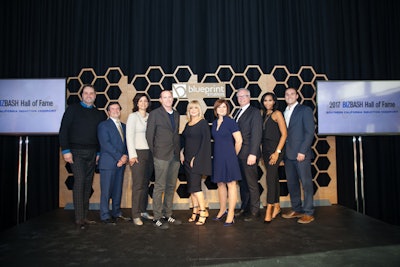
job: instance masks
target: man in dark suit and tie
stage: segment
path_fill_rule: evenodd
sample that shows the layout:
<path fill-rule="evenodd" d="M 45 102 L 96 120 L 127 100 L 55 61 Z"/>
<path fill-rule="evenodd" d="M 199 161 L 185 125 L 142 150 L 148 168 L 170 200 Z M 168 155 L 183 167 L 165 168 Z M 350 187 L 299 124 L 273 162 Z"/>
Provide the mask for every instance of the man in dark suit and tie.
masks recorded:
<path fill-rule="evenodd" d="M 127 221 L 131 219 L 123 216 L 121 210 L 121 205 L 122 189 L 125 167 L 128 160 L 128 156 L 125 137 L 126 126 L 119 120 L 121 113 L 121 105 L 117 102 L 111 102 L 107 107 L 107 112 L 109 116 L 108 120 L 101 122 L 98 126 L 98 137 L 100 145 L 100 156 L 99 160 L 100 180 L 101 193 L 100 200 L 100 218 L 103 223 L 107 224 L 114 225 L 116 219 L 121 219 Z M 110 213 L 109 206 L 110 198 L 112 202 L 112 209 Z"/>
<path fill-rule="evenodd" d="M 154 159 L 155 183 L 153 193 L 153 202 L 154 226 L 160 229 L 167 229 L 169 224 L 180 224 L 182 222 L 172 217 L 173 196 L 174 197 L 176 182 L 180 166 L 179 158 L 180 152 L 180 144 L 179 127 L 180 117 L 178 112 L 173 109 L 173 97 L 172 92 L 168 90 L 164 90 L 160 94 L 159 100 L 162 106 L 150 112 L 148 119 L 146 133 L 146 138 Z"/>
<path fill-rule="evenodd" d="M 283 218 L 299 218 L 297 222 L 304 224 L 314 221 L 313 192 L 313 185 L 311 169 L 311 162 L 313 155 L 311 148 L 314 137 L 315 126 L 313 113 L 310 107 L 299 104 L 297 100 L 299 96 L 295 88 L 287 88 L 285 91 L 285 99 L 287 106 L 284 115 L 286 121 L 288 133 L 285 148 L 285 168 L 287 183 L 291 201 L 292 211 L 282 215 Z M 302 204 L 300 182 L 304 193 L 304 201 Z"/>
<path fill-rule="evenodd" d="M 238 155 L 242 178 L 240 182 L 241 210 L 238 215 L 245 215 L 245 221 L 252 221 L 260 216 L 260 194 L 258 182 L 258 163 L 261 152 L 260 151 L 260 147 L 262 136 L 262 119 L 260 110 L 250 105 L 250 91 L 244 88 L 240 88 L 237 93 L 237 97 L 240 108 L 239 112 L 236 114 L 235 119 L 237 121 L 243 140 L 242 147 Z"/>

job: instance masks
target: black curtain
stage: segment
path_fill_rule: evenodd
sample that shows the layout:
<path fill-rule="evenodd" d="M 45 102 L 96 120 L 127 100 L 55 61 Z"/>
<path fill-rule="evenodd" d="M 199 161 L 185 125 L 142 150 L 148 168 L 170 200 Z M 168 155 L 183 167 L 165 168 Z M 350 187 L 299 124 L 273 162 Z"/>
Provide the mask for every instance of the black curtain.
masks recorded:
<path fill-rule="evenodd" d="M 76 76 L 82 68 L 91 67 L 100 75 L 110 67 L 119 66 L 130 79 L 136 74 L 143 74 L 150 65 L 160 65 L 167 72 L 172 72 L 178 65 L 188 65 L 201 78 L 205 73 L 214 72 L 219 65 L 229 64 L 238 71 L 243 71 L 247 65 L 259 65 L 266 74 L 276 65 L 286 65 L 293 73 L 304 65 L 311 65 L 320 73 L 325 73 L 330 80 L 371 80 L 400 79 L 400 3 L 396 0 L 216 0 L 88 0 L 84 1 L 74 0 L 10 0 L 0 3 L 0 78 L 40 78 Z M 399 136 L 386 137 L 369 137 L 364 139 L 364 162 L 383 162 L 366 166 L 366 188 L 367 214 L 391 223 L 400 224 L 398 201 L 400 176 L 394 167 L 399 160 L 395 151 L 399 151 Z M 27 209 L 30 218 L 58 206 L 58 149 L 57 138 L 53 136 L 32 137 L 32 149 L 38 162 L 29 166 L 29 180 L 36 185 L 27 188 L 31 195 L 41 199 Z M 3 228 L 15 224 L 14 208 L 16 197 L 16 181 L 19 137 L 0 136 L 1 151 L 0 156 L 1 167 L 0 214 Z M 352 142 L 351 137 L 337 137 L 338 187 L 339 203 L 354 208 Z M 378 147 L 384 152 L 377 155 L 373 149 Z M 380 190 L 375 185 L 376 181 L 380 181 Z M 370 206 L 378 203 L 379 210 Z M 39 189 L 36 183 L 45 184 Z M 392 206 L 380 206 L 387 202 Z M 40 145 L 35 149 L 36 142 Z"/>

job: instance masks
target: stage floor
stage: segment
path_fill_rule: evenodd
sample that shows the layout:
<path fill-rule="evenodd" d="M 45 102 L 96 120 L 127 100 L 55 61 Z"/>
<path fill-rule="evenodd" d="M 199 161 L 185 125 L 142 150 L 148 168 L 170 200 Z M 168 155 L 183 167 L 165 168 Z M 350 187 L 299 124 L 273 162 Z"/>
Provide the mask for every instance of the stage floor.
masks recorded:
<path fill-rule="evenodd" d="M 140 227 L 122 221 L 115 226 L 98 223 L 83 230 L 77 229 L 73 223 L 73 211 L 61 209 L 53 211 L 0 233 L 0 266 L 158 266 L 369 266 L 400 266 L 400 227 L 382 222 L 338 205 L 333 206 L 316 208 L 315 221 L 307 225 L 298 224 L 295 219 L 284 219 L 279 216 L 269 224 L 263 224 L 263 214 L 259 222 L 245 222 L 237 219 L 233 227 L 223 227 L 223 223 L 210 219 L 217 214 L 216 210 L 210 210 L 210 217 L 204 226 L 197 226 L 186 221 L 192 211 L 175 211 L 175 217 L 183 221 L 182 225 L 173 225 L 167 230 L 156 229 L 150 221 L 144 221 L 144 225 Z M 98 211 L 90 211 L 90 218 L 98 218 Z M 124 210 L 125 215 L 129 215 L 129 210 Z"/>

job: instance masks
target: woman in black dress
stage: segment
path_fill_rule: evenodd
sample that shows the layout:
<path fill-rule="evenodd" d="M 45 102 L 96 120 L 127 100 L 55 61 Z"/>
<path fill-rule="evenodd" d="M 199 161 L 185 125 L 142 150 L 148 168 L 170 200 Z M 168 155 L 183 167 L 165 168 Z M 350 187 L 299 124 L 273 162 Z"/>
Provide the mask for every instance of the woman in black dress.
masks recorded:
<path fill-rule="evenodd" d="M 261 105 L 264 111 L 263 130 L 262 147 L 262 151 L 264 163 L 267 170 L 266 183 L 267 181 L 267 208 L 264 222 L 267 223 L 271 222 L 281 211 L 279 201 L 280 196 L 279 183 L 278 168 L 283 156 L 282 152 L 287 136 L 287 127 L 283 116 L 281 112 L 277 110 L 278 106 L 277 97 L 272 92 L 266 92 L 261 99 Z"/>
<path fill-rule="evenodd" d="M 184 146 L 181 151 L 180 156 L 180 160 L 184 167 L 187 179 L 188 188 L 193 204 L 193 212 L 188 221 L 193 223 L 199 214 L 199 218 L 195 225 L 204 225 L 205 221 L 208 216 L 208 212 L 206 209 L 204 195 L 201 188 L 202 175 L 210 176 L 212 172 L 211 161 L 211 143 L 210 130 L 207 122 L 204 118 L 200 103 L 196 100 L 192 100 L 187 107 L 187 115 L 188 121 L 182 134 L 184 141 Z"/>

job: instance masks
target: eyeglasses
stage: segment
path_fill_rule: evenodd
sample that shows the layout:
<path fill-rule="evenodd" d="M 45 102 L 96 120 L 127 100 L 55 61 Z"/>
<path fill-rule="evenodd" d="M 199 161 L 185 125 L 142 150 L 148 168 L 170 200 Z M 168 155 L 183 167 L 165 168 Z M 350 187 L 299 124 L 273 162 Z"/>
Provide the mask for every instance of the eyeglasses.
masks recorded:
<path fill-rule="evenodd" d="M 251 95 L 237 95 L 237 98 L 243 98 L 248 97 Z"/>

